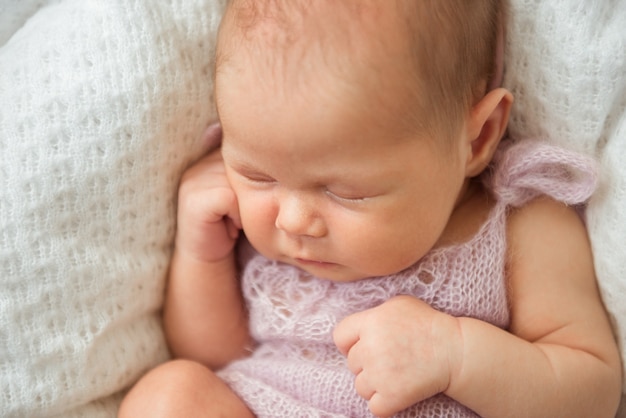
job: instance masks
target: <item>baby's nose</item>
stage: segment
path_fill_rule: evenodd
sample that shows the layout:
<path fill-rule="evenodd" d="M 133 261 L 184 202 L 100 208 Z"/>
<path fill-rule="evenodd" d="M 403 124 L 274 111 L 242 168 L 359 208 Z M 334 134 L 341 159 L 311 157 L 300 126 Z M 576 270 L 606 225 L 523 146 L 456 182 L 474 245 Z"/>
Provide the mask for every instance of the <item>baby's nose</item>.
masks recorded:
<path fill-rule="evenodd" d="M 318 238 L 323 236 L 326 232 L 323 219 L 312 201 L 305 196 L 296 194 L 286 194 L 280 199 L 278 211 L 275 222 L 276 228 L 294 236 L 304 236 Z"/>

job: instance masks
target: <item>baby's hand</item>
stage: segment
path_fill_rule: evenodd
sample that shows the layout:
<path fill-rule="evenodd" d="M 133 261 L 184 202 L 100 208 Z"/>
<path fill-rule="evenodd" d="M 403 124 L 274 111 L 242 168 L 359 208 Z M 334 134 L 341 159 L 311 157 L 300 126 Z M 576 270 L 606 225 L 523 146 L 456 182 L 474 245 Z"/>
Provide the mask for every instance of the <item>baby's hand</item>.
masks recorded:
<path fill-rule="evenodd" d="M 186 171 L 181 181 L 178 197 L 178 221 L 176 239 L 176 249 L 201 261 L 208 262 L 218 261 L 224 258 L 232 252 L 241 227 L 237 201 L 236 197 L 227 179 L 220 148 L 203 158 Z"/>
<path fill-rule="evenodd" d="M 369 401 L 369 408 L 374 415 L 381 417 L 388 417 L 420 401 L 447 390 L 455 365 L 460 361 L 462 345 L 460 332 L 455 318 L 437 311 L 418 299 L 410 296 L 397 296 L 377 307 L 351 315 L 339 323 L 334 331 L 334 340 L 340 351 L 347 356 L 348 367 L 355 375 L 355 389 L 359 395 Z"/>

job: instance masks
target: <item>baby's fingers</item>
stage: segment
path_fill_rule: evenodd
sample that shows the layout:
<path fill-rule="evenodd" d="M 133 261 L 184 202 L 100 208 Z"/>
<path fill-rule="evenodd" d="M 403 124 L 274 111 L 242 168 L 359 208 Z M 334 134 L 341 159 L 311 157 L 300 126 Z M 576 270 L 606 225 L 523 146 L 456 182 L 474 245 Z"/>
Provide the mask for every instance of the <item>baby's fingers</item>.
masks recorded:
<path fill-rule="evenodd" d="M 220 145 L 222 138 L 222 131 L 220 122 L 215 122 L 207 127 L 205 131 L 202 136 L 202 141 L 207 150 L 211 150 L 216 148 Z"/>
<path fill-rule="evenodd" d="M 401 407 L 400 408 L 390 405 L 388 401 L 384 396 L 377 392 L 375 392 L 370 398 L 368 402 L 368 406 L 373 415 L 379 418 L 385 418 L 393 416 L 396 413 L 405 408 Z"/>
<path fill-rule="evenodd" d="M 239 235 L 239 231 L 242 229 L 241 222 L 239 215 L 238 206 L 236 203 L 231 209 L 227 215 L 225 220 L 228 234 L 232 239 L 237 239 Z"/>
<path fill-rule="evenodd" d="M 345 356 L 347 356 L 350 350 L 360 339 L 360 329 L 361 317 L 360 312 L 349 316 L 345 318 L 337 324 L 333 332 L 333 337 L 335 344 L 341 353 Z"/>

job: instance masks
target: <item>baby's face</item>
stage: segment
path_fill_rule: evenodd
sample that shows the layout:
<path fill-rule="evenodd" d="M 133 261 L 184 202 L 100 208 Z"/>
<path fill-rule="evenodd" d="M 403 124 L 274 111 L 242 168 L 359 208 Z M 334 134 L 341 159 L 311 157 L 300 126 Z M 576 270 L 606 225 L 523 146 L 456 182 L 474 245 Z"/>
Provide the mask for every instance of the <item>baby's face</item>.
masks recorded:
<path fill-rule="evenodd" d="M 444 139 L 423 137 L 408 131 L 397 115 L 406 110 L 402 83 L 394 83 L 384 89 L 372 82 L 362 70 L 343 69 L 341 77 L 323 67 L 298 74 L 282 74 L 262 68 L 252 57 L 231 55 L 228 62 L 216 73 L 216 93 L 223 133 L 223 155 L 229 181 L 237 196 L 242 224 L 247 238 L 256 249 L 266 257 L 300 267 L 316 276 L 337 281 L 350 281 L 398 272 L 414 264 L 437 243 L 459 198 L 465 179 L 464 169 L 459 154 L 460 145 L 443 144 Z M 385 79 L 386 66 L 381 64 L 376 76 Z M 283 67 L 283 71 L 298 70 L 298 65 Z"/>
<path fill-rule="evenodd" d="M 351 112 L 354 104 L 317 92 L 309 92 L 316 98 L 310 102 L 298 97 L 278 97 L 255 85 L 254 79 L 246 75 L 235 80 L 224 75 L 220 85 L 220 112 L 224 131 L 223 154 L 229 180 L 237 196 L 243 228 L 251 244 L 267 257 L 300 267 L 316 276 L 337 281 L 349 281 L 397 272 L 413 264 L 435 245 L 445 227 L 458 198 L 464 178 L 461 166 L 446 149 L 425 138 L 400 138 L 395 136 L 393 121 L 372 124 L 367 115 Z M 325 86 L 322 91 L 333 91 L 333 86 Z"/>

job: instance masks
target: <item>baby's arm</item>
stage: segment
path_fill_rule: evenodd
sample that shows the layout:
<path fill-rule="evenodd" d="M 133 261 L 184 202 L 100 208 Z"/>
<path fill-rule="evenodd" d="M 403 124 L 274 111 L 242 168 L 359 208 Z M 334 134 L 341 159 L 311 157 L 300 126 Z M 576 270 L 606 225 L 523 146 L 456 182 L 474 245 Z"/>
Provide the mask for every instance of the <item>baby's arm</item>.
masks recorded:
<path fill-rule="evenodd" d="M 485 416 L 613 417 L 616 411 L 621 387 L 621 366 L 616 344 L 596 284 L 591 250 L 584 226 L 575 211 L 544 197 L 535 201 L 511 214 L 508 229 L 509 248 L 508 273 L 511 313 L 510 334 L 496 332 L 482 323 L 469 319 L 460 319 L 463 334 L 464 354 L 448 389 L 447 393 L 461 402 L 474 408 Z"/>
<path fill-rule="evenodd" d="M 239 229 L 239 219 L 236 198 L 227 180 L 220 150 L 213 152 L 191 167 L 184 175 L 180 185 L 178 207 L 178 220 L 175 249 L 171 263 L 164 307 L 164 325 L 169 346 L 174 356 L 196 360 L 212 368 L 218 368 L 231 360 L 244 354 L 249 338 L 246 315 L 237 277 L 234 249 Z"/>
<path fill-rule="evenodd" d="M 346 318 L 335 330 L 336 344 L 347 355 L 349 368 L 356 374 L 355 387 L 359 394 L 370 401 L 370 408 L 380 416 L 388 416 L 436 393 L 443 392 L 485 417 L 610 417 L 615 414 L 621 387 L 621 366 L 616 344 L 596 286 L 591 253 L 584 227 L 574 210 L 547 199 L 539 199 L 510 215 L 508 274 L 512 322 L 509 332 L 472 318 L 455 318 L 437 311 L 415 298 L 403 296 L 395 298 L 378 307 Z"/>

